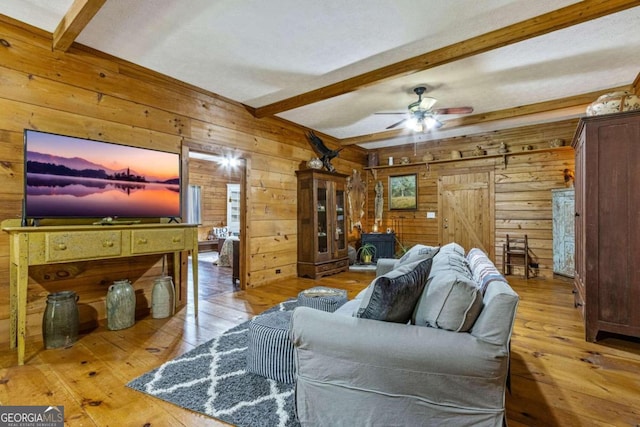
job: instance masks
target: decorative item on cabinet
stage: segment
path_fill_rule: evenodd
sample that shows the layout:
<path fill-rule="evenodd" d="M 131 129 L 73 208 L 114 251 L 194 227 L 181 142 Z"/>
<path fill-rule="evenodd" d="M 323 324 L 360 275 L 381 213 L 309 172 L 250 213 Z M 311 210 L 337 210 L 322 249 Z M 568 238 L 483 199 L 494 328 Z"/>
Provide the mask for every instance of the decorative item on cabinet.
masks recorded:
<path fill-rule="evenodd" d="M 109 287 L 106 300 L 107 310 L 107 321 L 109 330 L 119 330 L 128 328 L 134 325 L 135 321 L 135 313 L 136 301 L 134 288 L 128 279 L 117 280 Z"/>
<path fill-rule="evenodd" d="M 617 91 L 602 95 L 595 101 L 588 106 L 586 112 L 586 116 L 593 116 L 617 113 L 627 111 L 640 110 L 640 96 L 628 91 Z"/>
<path fill-rule="evenodd" d="M 313 158 L 311 158 L 307 163 L 307 167 L 311 169 L 322 169 L 323 165 L 323 163 L 319 158 L 315 157 Z"/>
<path fill-rule="evenodd" d="M 307 139 L 313 147 L 317 154 L 321 155 L 320 159 L 327 171 L 331 172 L 335 172 L 335 169 L 331 163 L 334 158 L 338 156 L 342 148 L 335 150 L 329 149 L 317 135 L 313 131 L 309 131 L 307 135 Z"/>
<path fill-rule="evenodd" d="M 42 331 L 45 350 L 71 346 L 78 338 L 79 322 L 79 315 L 77 303 L 78 297 L 74 291 L 61 291 L 48 295 L 42 323 Z"/>
<path fill-rule="evenodd" d="M 405 165 L 410 163 L 410 161 L 409 157 L 402 157 L 400 163 L 400 164 Z"/>
<path fill-rule="evenodd" d="M 460 151 L 456 150 L 452 150 L 450 154 L 451 155 L 451 159 L 458 159 L 462 158 L 462 153 Z"/>
<path fill-rule="evenodd" d="M 498 153 L 501 154 L 505 154 L 509 152 L 507 144 L 501 141 L 498 149 Z"/>

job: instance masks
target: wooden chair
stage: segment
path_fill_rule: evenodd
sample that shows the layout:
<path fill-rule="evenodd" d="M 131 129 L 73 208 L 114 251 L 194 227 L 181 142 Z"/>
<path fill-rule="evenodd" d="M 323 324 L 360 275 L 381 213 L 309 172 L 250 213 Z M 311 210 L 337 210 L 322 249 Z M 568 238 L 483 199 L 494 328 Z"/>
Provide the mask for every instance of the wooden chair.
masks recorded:
<path fill-rule="evenodd" d="M 528 238 L 526 233 L 523 238 L 516 238 L 510 237 L 507 233 L 506 237 L 506 241 L 503 245 L 503 259 L 502 268 L 504 276 L 512 274 L 512 266 L 522 266 L 524 270 L 524 275 L 527 280 L 529 277 L 529 257 Z"/>

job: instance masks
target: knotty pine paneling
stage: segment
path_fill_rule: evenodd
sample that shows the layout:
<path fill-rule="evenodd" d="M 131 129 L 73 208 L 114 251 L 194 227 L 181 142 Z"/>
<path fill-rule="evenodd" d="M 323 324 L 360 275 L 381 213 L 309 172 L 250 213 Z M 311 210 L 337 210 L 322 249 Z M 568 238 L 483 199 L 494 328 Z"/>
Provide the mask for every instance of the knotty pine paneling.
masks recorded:
<path fill-rule="evenodd" d="M 396 229 L 399 240 L 406 248 L 418 243 L 433 245 L 440 244 L 439 237 L 438 177 L 444 175 L 467 173 L 481 170 L 494 172 L 495 195 L 493 195 L 495 216 L 495 265 L 502 266 L 502 247 L 507 235 L 528 235 L 533 261 L 539 264 L 538 277 L 551 277 L 553 273 L 551 189 L 565 187 L 564 169 L 574 170 L 574 150 L 568 147 L 549 149 L 549 141 L 556 138 L 563 139 L 567 145 L 572 139 L 578 120 L 570 120 L 557 123 L 538 125 L 485 133 L 473 136 L 452 138 L 377 150 L 381 165 L 386 165 L 388 157 L 393 157 L 396 162 L 402 157 L 409 157 L 413 163 L 421 162 L 424 155 L 428 153 L 434 156 L 436 163 L 387 167 L 383 166 L 367 172 L 367 217 L 364 222 L 366 231 L 371 231 L 374 215 L 375 184 L 374 171 L 384 187 L 384 208 L 382 231 L 389 227 Z M 418 173 L 418 209 L 414 211 L 389 211 L 388 206 L 388 176 Z M 487 156 L 476 158 L 471 154 L 478 145 L 487 152 Z M 461 151 L 463 156 L 462 160 L 451 160 L 451 150 Z M 505 143 L 509 151 L 506 155 L 497 155 L 501 143 Z M 436 219 L 426 219 L 429 211 L 436 212 Z M 515 268 L 516 275 L 522 273 Z"/>
<path fill-rule="evenodd" d="M 263 286 L 296 275 L 296 170 L 315 154 L 305 136 L 306 129 L 277 118 L 255 119 L 244 106 L 209 92 L 82 46 L 74 45 L 67 52 L 51 51 L 51 35 L 0 16 L 0 37 L 5 41 L 0 47 L 0 177 L 4 185 L 0 193 L 0 220 L 20 218 L 23 187 L 23 130 L 26 128 L 181 153 L 184 145 L 203 148 L 205 152 L 228 154 L 250 159 L 251 169 L 247 171 L 247 211 L 252 233 L 247 242 L 249 287 Z M 98 320 L 104 319 L 104 282 L 125 277 L 135 279 L 139 309 L 148 309 L 153 278 L 161 274 L 162 260 L 157 257 L 151 260 L 132 258 L 126 262 L 110 263 L 88 263 L 95 273 L 83 273 L 82 280 L 50 283 L 32 271 L 29 283 L 28 335 L 38 335 L 47 293 L 64 288 L 78 290 L 81 303 L 93 308 L 82 314 L 83 320 L 92 312 Z M 206 222 L 199 232 L 206 238 L 205 228 L 226 220 L 226 179 L 239 182 L 238 176 L 224 177 L 209 166 L 190 159 L 186 173 L 192 183 L 203 186 L 203 216 Z M 0 345 L 6 345 L 9 313 L 8 235 L 0 233 Z M 348 147 L 332 162 L 338 171 L 346 173 L 366 165 L 366 151 L 357 147 Z M 338 142 L 329 137 L 322 137 L 329 147 L 338 147 Z"/>

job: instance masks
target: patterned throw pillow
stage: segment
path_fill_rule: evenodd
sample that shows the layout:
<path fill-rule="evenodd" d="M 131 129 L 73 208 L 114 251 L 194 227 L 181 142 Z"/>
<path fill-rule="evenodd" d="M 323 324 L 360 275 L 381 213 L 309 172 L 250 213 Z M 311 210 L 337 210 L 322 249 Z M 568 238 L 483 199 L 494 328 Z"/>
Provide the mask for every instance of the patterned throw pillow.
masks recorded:
<path fill-rule="evenodd" d="M 480 289 L 483 295 L 484 295 L 489 284 L 493 281 L 502 281 L 506 282 L 506 280 L 502 274 L 498 271 L 494 264 L 480 248 L 472 248 L 467 255 L 467 260 L 473 274 L 473 280 Z"/>
<path fill-rule="evenodd" d="M 433 259 L 429 258 L 404 265 L 382 276 L 376 278 L 368 288 L 363 298 L 356 317 L 400 323 L 405 323 L 409 321 L 427 281 Z"/>

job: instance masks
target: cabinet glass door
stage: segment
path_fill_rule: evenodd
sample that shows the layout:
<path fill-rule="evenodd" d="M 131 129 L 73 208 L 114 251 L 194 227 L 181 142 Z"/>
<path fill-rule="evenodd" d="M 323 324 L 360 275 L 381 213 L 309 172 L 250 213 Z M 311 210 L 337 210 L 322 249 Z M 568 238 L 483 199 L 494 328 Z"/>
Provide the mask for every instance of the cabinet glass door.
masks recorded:
<path fill-rule="evenodd" d="M 340 188 L 336 188 L 336 223 L 335 232 L 336 250 L 342 250 L 346 249 L 346 235 L 345 206 L 345 202 L 346 198 L 345 191 Z"/>
<path fill-rule="evenodd" d="M 328 206 L 328 191 L 326 182 L 319 182 L 317 190 L 317 198 L 316 202 L 317 212 L 316 211 L 318 228 L 317 232 L 318 252 L 322 254 L 329 253 L 328 226 L 327 210 Z"/>

